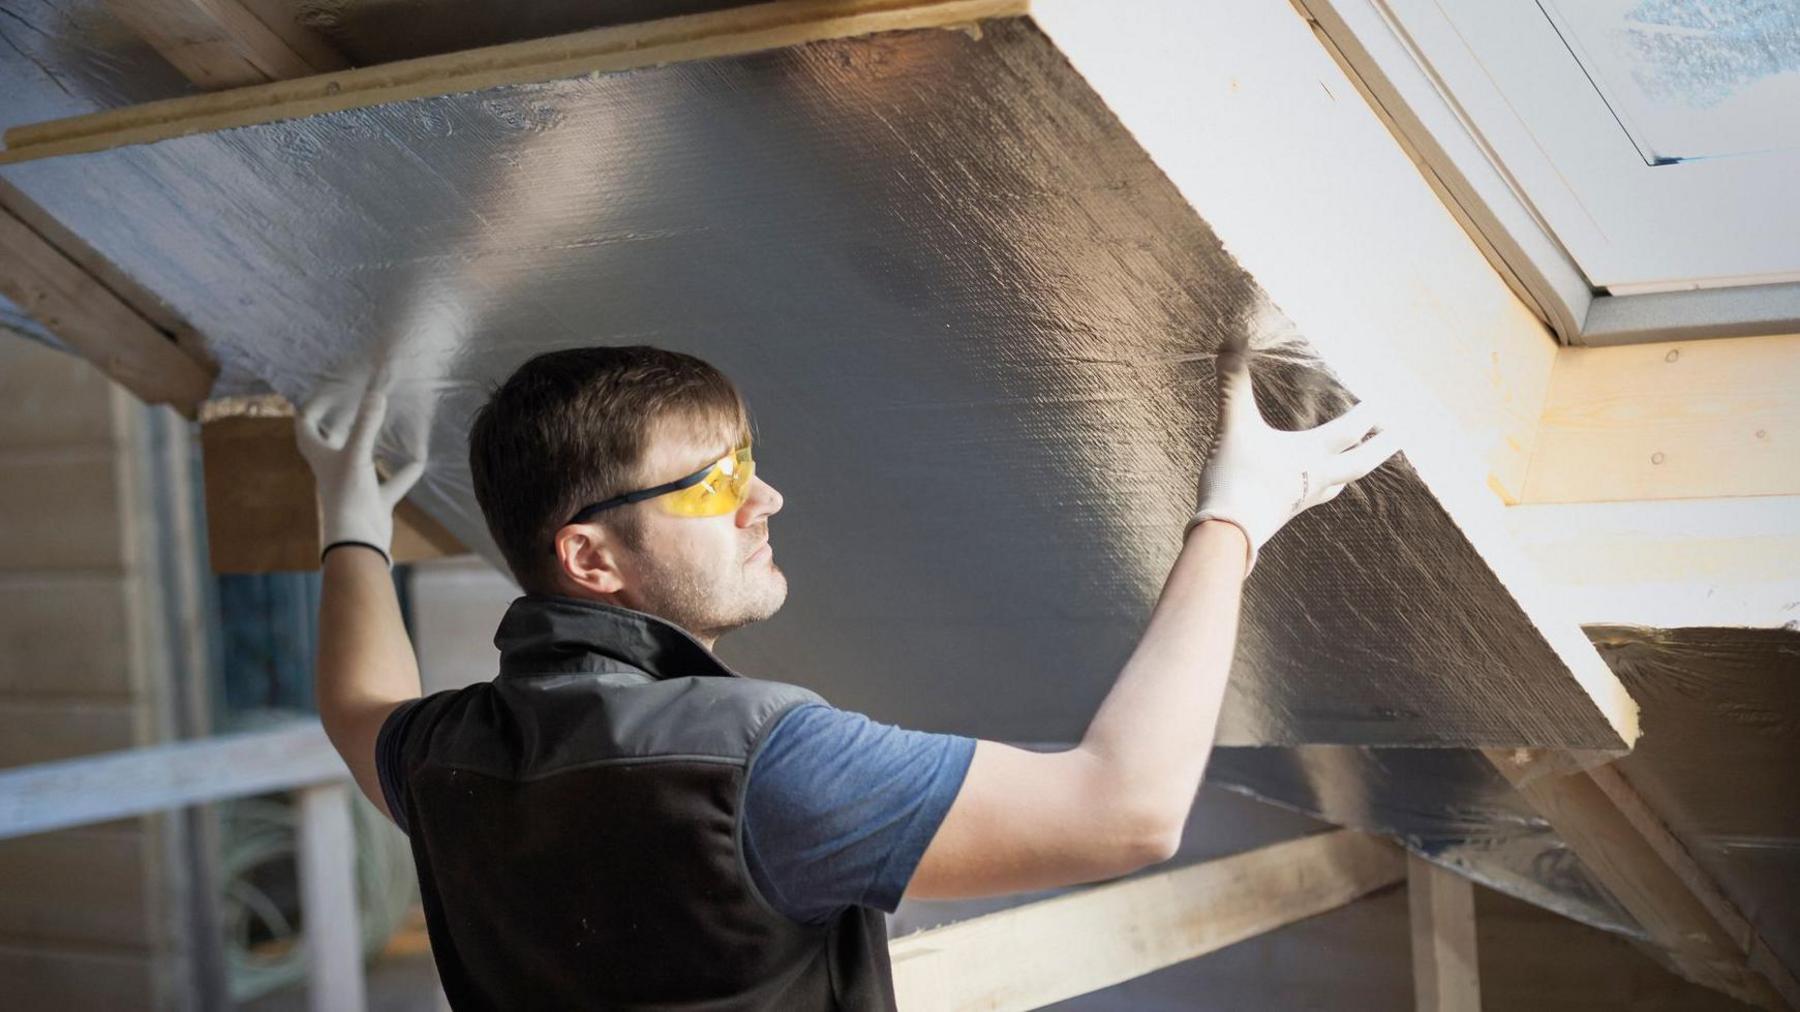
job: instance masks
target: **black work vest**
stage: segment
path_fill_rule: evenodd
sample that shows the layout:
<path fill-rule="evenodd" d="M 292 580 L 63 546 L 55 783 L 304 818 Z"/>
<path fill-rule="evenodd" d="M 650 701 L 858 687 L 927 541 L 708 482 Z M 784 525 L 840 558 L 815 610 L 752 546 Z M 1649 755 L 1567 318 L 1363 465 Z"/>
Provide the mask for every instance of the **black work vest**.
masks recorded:
<path fill-rule="evenodd" d="M 645 614 L 574 599 L 527 596 L 514 602 L 495 636 L 503 658 L 496 680 L 425 697 L 405 730 L 398 775 L 434 955 L 445 993 L 456 1009 L 857 1010 L 894 1008 L 885 923 L 878 909 L 852 907 L 825 926 L 803 925 L 774 910 L 752 884 L 740 847 L 746 768 L 761 742 L 784 712 L 820 697 L 803 687 L 739 677 L 682 629 Z"/>

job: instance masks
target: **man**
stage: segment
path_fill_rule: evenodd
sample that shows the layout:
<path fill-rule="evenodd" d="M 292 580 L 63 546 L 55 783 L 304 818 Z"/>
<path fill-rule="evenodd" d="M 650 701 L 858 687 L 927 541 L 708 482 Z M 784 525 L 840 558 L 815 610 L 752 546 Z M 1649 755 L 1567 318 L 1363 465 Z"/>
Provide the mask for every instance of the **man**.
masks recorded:
<path fill-rule="evenodd" d="M 1219 434 L 1199 478 L 1198 508 L 1141 640 L 1076 748 L 1048 753 L 891 727 L 832 707 L 806 688 L 736 675 L 711 653 L 719 636 L 774 614 L 787 594 L 769 534 L 783 497 L 754 470 L 745 406 L 729 380 L 699 359 L 650 347 L 558 351 L 531 360 L 494 393 L 470 431 L 470 462 L 477 496 L 491 532 L 523 590 L 495 636 L 503 657 L 497 679 L 425 698 L 388 575 L 392 507 L 420 472 L 413 464 L 380 481 L 371 454 L 386 404 L 376 383 L 357 406 L 311 404 L 298 421 L 300 442 L 318 478 L 327 530 L 316 693 L 324 726 L 366 795 L 411 835 L 433 949 L 446 994 L 457 1008 L 892 1009 L 883 917 L 904 896 L 950 898 L 1042 889 L 1123 875 L 1172 856 L 1203 774 L 1233 655 L 1241 584 L 1263 544 L 1294 514 L 1332 497 L 1394 452 L 1360 406 L 1318 429 L 1285 433 L 1263 423 L 1242 356 L 1221 356 Z"/>

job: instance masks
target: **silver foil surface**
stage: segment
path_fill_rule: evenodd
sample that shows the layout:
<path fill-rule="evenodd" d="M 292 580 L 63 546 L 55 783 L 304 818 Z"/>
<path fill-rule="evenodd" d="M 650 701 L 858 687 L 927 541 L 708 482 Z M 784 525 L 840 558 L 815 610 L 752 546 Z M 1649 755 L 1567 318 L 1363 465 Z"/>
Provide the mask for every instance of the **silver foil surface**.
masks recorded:
<path fill-rule="evenodd" d="M 425 99 L 5 167 L 1 173 L 205 333 L 224 368 L 222 392 L 272 388 L 297 401 L 384 369 L 397 385 L 386 451 L 430 454 L 420 500 L 469 544 L 492 552 L 469 490 L 466 422 L 492 386 L 533 353 L 591 343 L 654 343 L 702 354 L 740 382 L 756 414 L 760 467 L 788 500 L 771 533 L 793 592 L 781 616 L 725 641 L 725 654 L 747 672 L 816 686 L 836 703 L 909 725 L 1018 740 L 1077 738 L 1131 648 L 1174 554 L 1215 422 L 1213 359 L 1222 348 L 1250 346 L 1268 418 L 1287 427 L 1322 423 L 1354 400 L 1037 29 L 1024 19 L 990 23 L 980 37 L 945 31 L 898 33 L 721 60 Z M 1616 734 L 1413 471 L 1399 458 L 1324 507 L 1307 513 L 1268 546 L 1248 586 L 1238 664 L 1221 738 L 1226 743 L 1619 748 Z"/>
<path fill-rule="evenodd" d="M 1756 930 L 1784 966 L 1800 966 L 1800 630 L 1699 628 L 1668 630 L 1591 626 L 1586 631 L 1641 707 L 1643 733 L 1633 753 L 1619 761 L 1619 770 Z M 1207 775 L 1210 782 L 1341 824 L 1396 837 L 1415 851 L 1490 886 L 1600 927 L 1642 937 L 1641 929 L 1590 877 L 1579 860 L 1479 752 L 1454 750 L 1312 746 L 1293 748 L 1227 748 L 1216 751 Z"/>

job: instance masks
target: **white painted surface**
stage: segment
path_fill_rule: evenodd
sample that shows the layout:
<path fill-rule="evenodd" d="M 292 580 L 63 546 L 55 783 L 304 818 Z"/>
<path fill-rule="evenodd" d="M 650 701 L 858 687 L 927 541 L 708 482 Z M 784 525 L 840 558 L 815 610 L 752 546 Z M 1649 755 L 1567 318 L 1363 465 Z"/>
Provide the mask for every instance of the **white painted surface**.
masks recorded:
<path fill-rule="evenodd" d="M 1558 238 L 1594 285 L 1621 294 L 1734 284 L 1767 284 L 1800 278 L 1800 203 L 1791 198 L 1793 180 L 1800 177 L 1800 151 L 1782 142 L 1779 117 L 1767 116 L 1794 85 L 1783 74 L 1732 86 L 1730 67 L 1715 54 L 1712 78 L 1680 79 L 1662 98 L 1637 84 L 1656 69 L 1634 56 L 1628 31 L 1628 12 L 1621 0 L 1586 0 L 1542 6 L 1532 0 L 1336 0 L 1337 7 L 1362 4 L 1379 10 L 1449 96 L 1469 129 Z M 1696 28 L 1664 34 L 1695 52 L 1724 36 Z M 1702 92 L 1709 79 L 1731 97 L 1709 105 Z M 1745 149 L 1757 133 L 1767 138 L 1760 150 Z M 1650 137 L 1659 136 L 1676 147 L 1659 151 Z M 1713 13 L 1729 17 L 1730 4 Z"/>
<path fill-rule="evenodd" d="M 298 799 L 298 861 L 302 904 L 301 913 L 308 956 L 308 1000 L 312 1012 L 363 1012 L 367 1004 L 362 961 L 360 927 L 357 910 L 355 871 L 356 851 L 350 809 L 350 788 L 345 781 L 302 789 Z"/>

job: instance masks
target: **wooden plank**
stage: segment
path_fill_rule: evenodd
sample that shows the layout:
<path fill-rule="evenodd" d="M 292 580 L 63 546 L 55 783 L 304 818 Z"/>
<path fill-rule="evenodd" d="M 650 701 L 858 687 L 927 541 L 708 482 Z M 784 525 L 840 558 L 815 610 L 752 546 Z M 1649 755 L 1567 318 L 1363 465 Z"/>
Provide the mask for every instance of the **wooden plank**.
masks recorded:
<path fill-rule="evenodd" d="M 347 779 L 350 775 L 317 721 L 298 721 L 277 729 L 91 755 L 0 772 L 0 839 L 93 823 L 211 801 Z"/>
<path fill-rule="evenodd" d="M 1777 495 L 1800 495 L 1800 351 L 1800 334 L 1591 348 L 1564 348 L 1558 355 L 1521 503 L 1555 503 Z"/>
<path fill-rule="evenodd" d="M 95 831 L 83 828 L 0 841 L 0 936 L 30 940 L 40 948 L 106 946 L 150 954 L 162 933 L 152 919 L 151 867 L 153 847 L 142 832 Z"/>
<path fill-rule="evenodd" d="M 106 7 L 118 20 L 147 42 L 194 84 L 205 89 L 233 88 L 345 68 L 347 62 L 320 44 L 307 47 L 310 60 L 237 0 L 106 0 Z"/>
<path fill-rule="evenodd" d="M 66 760 L 100 751 L 130 749 L 144 741 L 142 722 L 148 717 L 134 701 L 100 701 L 46 697 L 32 700 L 8 699 L 0 702 L 0 770 Z M 0 772 L 0 777 L 13 775 L 9 772 Z"/>
<path fill-rule="evenodd" d="M 292 417 L 243 415 L 202 419 L 201 438 L 208 553 L 214 572 L 243 573 L 315 569 L 319 566 L 320 524 L 313 477 L 293 438 Z"/>
<path fill-rule="evenodd" d="M 1348 830 L 1311 836 L 1188 867 L 1088 889 L 897 939 L 889 944 L 896 992 L 901 1009 L 962 1010 L 1029 1009 L 1094 991 L 1221 948 L 1339 906 L 1401 880 L 1405 870 L 1400 851 L 1383 841 Z"/>
<path fill-rule="evenodd" d="M 1467 879 L 1410 853 L 1407 860 L 1412 966 L 1416 1009 L 1422 1012 L 1481 1012 L 1473 884 Z"/>
<path fill-rule="evenodd" d="M 110 447 L 102 445 L 32 451 L 0 450 L 0 570 L 87 571 L 122 574 L 128 570 L 132 554 L 131 539 L 124 519 L 126 492 L 118 454 Z"/>
<path fill-rule="evenodd" d="M 139 690 L 140 665 L 134 663 L 131 629 L 130 584 L 123 576 L 47 573 L 24 576 L 0 573 L 0 657 L 6 658 L 6 698 L 15 701 L 25 697 L 98 697 L 128 702 Z"/>
<path fill-rule="evenodd" d="M 94 279 L 102 287 L 112 292 L 154 328 L 162 332 L 210 375 L 216 374 L 217 367 L 198 332 L 168 305 L 101 255 L 9 182 L 0 178 L 0 208 L 9 212 Z"/>
<path fill-rule="evenodd" d="M 302 59 L 315 73 L 348 68 L 350 62 L 334 43 L 301 20 L 308 14 L 308 8 L 297 5 L 291 0 L 237 0 Z"/>
<path fill-rule="evenodd" d="M 362 957 L 355 874 L 356 848 L 350 810 L 350 788 L 345 781 L 310 787 L 299 792 L 297 842 L 303 930 L 307 949 L 308 1005 L 315 1012 L 363 1012 L 367 1004 Z"/>
<path fill-rule="evenodd" d="M 1800 618 L 1800 496 L 1763 496 L 1731 499 L 1699 499 L 1508 506 L 1506 521 L 1515 542 L 1561 592 L 1569 615 L 1583 625 L 1616 624 L 1666 628 L 1697 626 L 1776 628 Z"/>
<path fill-rule="evenodd" d="M 1752 938 L 1750 926 L 1616 771 L 1599 768 L 1566 775 L 1534 776 L 1539 754 L 1526 750 L 1490 750 L 1487 757 L 1533 806 L 1595 878 L 1642 927 L 1652 942 L 1668 953 L 1675 968 L 1690 979 L 1761 1007 L 1800 1007 L 1800 993 L 1792 992 L 1792 975 L 1778 965 L 1771 976 L 1752 966 L 1751 951 L 1765 949 Z"/>
<path fill-rule="evenodd" d="M 886 31 L 970 25 L 986 18 L 1020 15 L 1028 8 L 1024 0 L 778 0 L 770 3 L 605 28 L 171 100 L 7 130 L 0 164 L 92 151 L 186 135 L 431 96 L 741 54 Z"/>
<path fill-rule="evenodd" d="M 104 1009 L 108 1012 L 155 1012 L 166 1007 L 158 1001 L 158 962 L 154 957 L 128 951 L 100 949 L 47 950 L 0 944 L 0 981 L 4 981 L 6 1006 L 17 1009 Z"/>
<path fill-rule="evenodd" d="M 0 291 L 69 346 L 147 403 L 169 405 L 191 418 L 211 387 L 213 374 L 123 302 L 120 298 L 9 211 L 0 210 Z"/>
<path fill-rule="evenodd" d="M 322 542 L 314 478 L 294 439 L 292 406 L 276 396 L 210 402 L 202 412 L 201 436 L 209 554 L 213 570 L 224 573 L 318 570 Z M 392 554 L 397 563 L 468 553 L 454 536 L 415 504 L 403 501 L 396 511 Z"/>
<path fill-rule="evenodd" d="M 125 396 L 91 364 L 71 354 L 33 341 L 0 339 L 0 449 L 103 444 L 118 444 L 123 438 L 121 413 L 113 400 Z"/>

